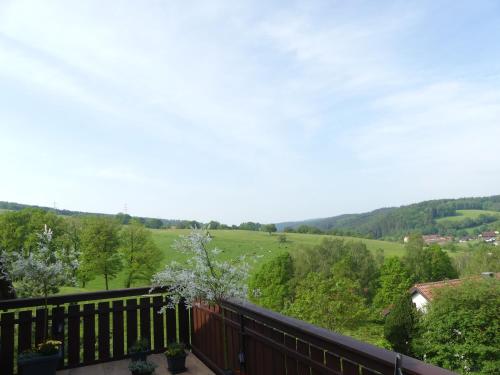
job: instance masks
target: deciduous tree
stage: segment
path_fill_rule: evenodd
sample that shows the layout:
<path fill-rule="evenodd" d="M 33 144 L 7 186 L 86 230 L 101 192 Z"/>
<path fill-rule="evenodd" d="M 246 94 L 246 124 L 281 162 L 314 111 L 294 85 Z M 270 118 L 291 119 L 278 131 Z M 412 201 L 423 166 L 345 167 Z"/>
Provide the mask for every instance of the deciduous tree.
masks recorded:
<path fill-rule="evenodd" d="M 293 263 L 292 258 L 288 252 L 278 256 L 263 264 L 258 271 L 253 274 L 249 282 L 249 299 L 253 302 L 275 311 L 282 311 L 288 301 L 290 301 L 293 293 L 291 283 L 293 276 Z"/>
<path fill-rule="evenodd" d="M 151 232 L 147 229 L 137 220 L 132 220 L 130 224 L 122 228 L 120 235 L 120 251 L 122 258 L 126 275 L 125 282 L 125 287 L 128 288 L 136 281 L 149 281 L 153 275 L 157 270 L 162 257 L 162 253 L 154 243 Z"/>
<path fill-rule="evenodd" d="M 122 268 L 122 262 L 118 251 L 120 243 L 119 238 L 119 224 L 112 218 L 100 216 L 90 217 L 85 219 L 82 234 L 82 262 L 85 269 L 96 275 L 101 275 L 104 277 L 106 290 L 109 290 L 109 280 L 114 278 Z"/>

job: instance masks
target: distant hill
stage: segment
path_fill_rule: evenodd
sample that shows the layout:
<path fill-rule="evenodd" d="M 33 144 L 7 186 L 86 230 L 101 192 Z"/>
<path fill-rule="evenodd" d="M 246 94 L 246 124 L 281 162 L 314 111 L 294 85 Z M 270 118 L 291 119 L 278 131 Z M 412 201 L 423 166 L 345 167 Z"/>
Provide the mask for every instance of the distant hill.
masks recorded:
<path fill-rule="evenodd" d="M 346 214 L 332 217 L 280 223 L 276 224 L 278 231 L 282 231 L 286 228 L 300 229 L 301 225 L 317 228 L 322 231 L 340 234 L 347 234 L 373 238 L 398 238 L 412 231 L 418 231 L 424 234 L 438 233 L 464 237 L 474 231 L 478 232 L 494 227 L 498 228 L 500 223 L 500 195 L 497 196 L 434 200 L 398 207 L 381 208 L 370 212 L 357 214 Z M 468 214 L 469 210 L 474 210 L 472 214 Z"/>
<path fill-rule="evenodd" d="M 91 215 L 104 216 L 112 216 L 116 217 L 124 223 L 127 223 L 130 219 L 135 218 L 146 224 L 146 226 L 153 228 L 159 228 L 163 226 L 168 227 L 176 226 L 177 227 L 183 227 L 198 226 L 199 222 L 186 220 L 164 219 L 132 216 L 123 213 L 113 214 L 95 213 L 53 208 L 44 206 L 30 205 L 4 201 L 0 201 L 0 214 L 4 211 L 19 211 L 23 209 L 30 208 L 53 212 L 58 215 L 67 216 L 87 216 Z"/>

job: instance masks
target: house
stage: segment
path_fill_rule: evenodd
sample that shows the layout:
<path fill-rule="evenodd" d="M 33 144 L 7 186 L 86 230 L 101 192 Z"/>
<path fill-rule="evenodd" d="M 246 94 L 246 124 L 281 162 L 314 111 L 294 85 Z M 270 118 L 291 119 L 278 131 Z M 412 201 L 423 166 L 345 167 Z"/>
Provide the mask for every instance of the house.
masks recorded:
<path fill-rule="evenodd" d="M 484 232 L 481 234 L 481 238 L 482 238 L 484 242 L 492 243 L 496 241 L 496 236 L 497 238 L 498 233 L 494 231 L 486 231 L 488 232 Z"/>
<path fill-rule="evenodd" d="M 445 280 L 441 281 L 416 284 L 409 290 L 412 300 L 418 310 L 424 312 L 426 311 L 426 306 L 432 301 L 436 294 L 436 291 L 444 287 L 455 287 L 460 285 L 466 280 L 471 280 L 477 279 L 482 277 L 487 278 L 494 277 L 500 280 L 500 273 L 487 272 L 483 272 L 480 276 L 470 277 L 472 278 Z"/>
<path fill-rule="evenodd" d="M 435 244 L 443 245 L 444 244 L 451 242 L 454 238 L 450 236 L 442 236 L 437 234 L 433 234 L 431 235 L 426 235 L 422 236 L 424 243 L 428 245 Z"/>

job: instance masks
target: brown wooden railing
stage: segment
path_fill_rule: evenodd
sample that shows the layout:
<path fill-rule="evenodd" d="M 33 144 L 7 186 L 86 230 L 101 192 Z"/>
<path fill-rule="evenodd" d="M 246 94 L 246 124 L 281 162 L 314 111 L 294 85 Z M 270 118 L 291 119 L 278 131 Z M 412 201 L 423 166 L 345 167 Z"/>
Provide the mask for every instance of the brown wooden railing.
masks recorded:
<path fill-rule="evenodd" d="M 451 375 L 453 372 L 428 364 L 407 356 L 400 356 L 394 352 L 379 348 L 307 323 L 258 307 L 249 303 L 225 302 L 222 306 L 225 315 L 228 349 L 228 360 L 230 369 L 239 369 L 243 375 L 370 375 L 376 374 L 391 375 L 407 374 L 412 375 Z M 221 308 L 199 304 L 194 307 L 191 313 L 192 335 L 191 347 L 193 352 L 215 372 L 221 375 L 224 366 L 223 355 L 222 324 Z"/>
<path fill-rule="evenodd" d="M 156 353 L 164 351 L 168 342 L 179 341 L 189 344 L 194 354 L 216 373 L 221 374 L 224 367 L 221 312 L 224 308 L 229 368 L 247 375 L 401 375 L 452 375 L 450 371 L 383 349 L 247 303 L 225 301 L 221 307 L 211 307 L 201 304 L 194 306 L 190 313 L 182 303 L 163 314 L 156 313 L 169 301 L 163 294 L 149 294 L 149 288 L 129 289 L 48 297 L 48 330 L 51 336 L 63 342 L 63 357 L 58 368 L 70 368 L 126 358 L 129 348 L 137 338 L 145 338 L 150 344 L 150 352 Z M 31 298 L 4 301 L 0 301 L 0 375 L 11 375 L 16 373 L 17 354 L 43 340 L 45 313 L 43 298 Z"/>
<path fill-rule="evenodd" d="M 144 338 L 149 342 L 150 352 L 158 353 L 164 351 L 168 342 L 179 341 L 189 343 L 189 313 L 184 304 L 179 304 L 176 309 L 168 309 L 166 314 L 157 314 L 158 310 L 168 302 L 164 296 L 148 294 L 150 288 L 134 288 L 130 289 L 56 296 L 48 297 L 48 336 L 63 341 L 63 357 L 59 365 L 59 369 L 76 367 L 125 358 L 128 357 L 128 348 L 139 338 Z M 16 372 L 16 360 L 19 353 L 41 342 L 44 336 L 45 311 L 43 297 L 0 301 L 0 375 L 10 375 Z"/>

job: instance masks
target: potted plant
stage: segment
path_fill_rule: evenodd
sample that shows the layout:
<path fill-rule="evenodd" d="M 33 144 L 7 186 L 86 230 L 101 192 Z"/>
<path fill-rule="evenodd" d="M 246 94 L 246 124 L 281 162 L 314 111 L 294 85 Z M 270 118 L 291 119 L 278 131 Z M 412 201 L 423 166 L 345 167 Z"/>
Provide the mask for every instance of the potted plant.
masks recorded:
<path fill-rule="evenodd" d="M 9 275 L 16 285 L 16 290 L 20 296 L 26 297 L 43 296 L 44 302 L 43 341 L 37 347 L 21 354 L 18 359 L 18 364 L 22 374 L 27 375 L 31 374 L 54 375 L 61 357 L 62 345 L 61 341 L 57 341 L 58 336 L 63 338 L 62 326 L 52 326 L 52 333 L 56 339 L 47 339 L 48 327 L 48 293 L 57 293 L 60 286 L 67 284 L 71 280 L 67 277 L 70 268 L 68 264 L 63 261 L 61 252 L 56 249 L 52 242 L 52 232 L 46 225 L 39 237 L 38 249 L 28 254 L 22 252 L 14 253 L 10 259 L 4 258 L 2 262 L 9 265 Z"/>
<path fill-rule="evenodd" d="M 212 237 L 205 231 L 194 228 L 189 235 L 183 236 L 173 244 L 176 249 L 191 256 L 184 265 L 174 261 L 162 271 L 153 276 L 152 289 L 160 288 L 168 293 L 171 302 L 159 311 L 164 312 L 166 308 L 173 308 L 183 300 L 189 309 L 193 304 L 201 302 L 219 306 L 225 300 L 231 298 L 245 299 L 247 295 L 246 281 L 249 273 L 249 266 L 244 257 L 231 261 L 223 261 L 215 258 L 221 251 L 216 248 L 210 249 L 208 245 Z M 228 347 L 226 329 L 225 310 L 221 309 L 222 322 L 221 326 L 222 346 L 224 365 L 223 374 L 234 374 L 233 369 L 229 369 L 228 362 Z M 242 360 L 239 367 L 244 365 Z"/>
<path fill-rule="evenodd" d="M 21 353 L 18 359 L 18 365 L 21 375 L 52 375 L 56 374 L 56 370 L 61 356 L 61 341 L 55 340 L 47 340 L 44 342 L 40 343 L 37 347 Z"/>
<path fill-rule="evenodd" d="M 185 345 L 182 343 L 170 343 L 165 351 L 165 355 L 167 359 L 168 369 L 172 374 L 176 374 L 184 372 L 187 370 L 185 364 L 187 354 L 185 349 Z"/>
<path fill-rule="evenodd" d="M 139 339 L 130 347 L 128 351 L 131 358 L 133 362 L 141 360 L 142 361 L 146 361 L 149 350 L 149 345 L 147 340 L 143 338 L 142 338 L 140 339 Z"/>
<path fill-rule="evenodd" d="M 130 363 L 128 367 L 132 374 L 135 375 L 149 375 L 154 374 L 155 370 L 157 366 L 155 363 L 147 361 L 139 360 L 138 361 L 134 361 Z"/>

